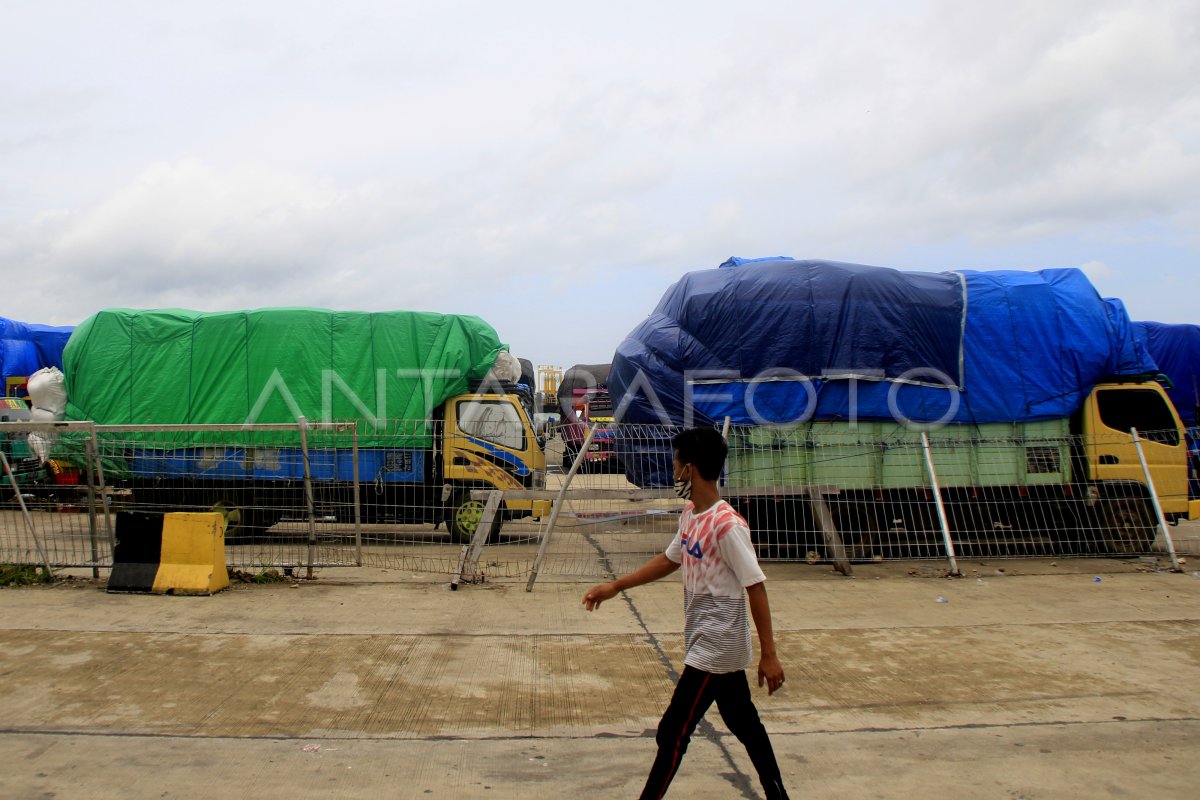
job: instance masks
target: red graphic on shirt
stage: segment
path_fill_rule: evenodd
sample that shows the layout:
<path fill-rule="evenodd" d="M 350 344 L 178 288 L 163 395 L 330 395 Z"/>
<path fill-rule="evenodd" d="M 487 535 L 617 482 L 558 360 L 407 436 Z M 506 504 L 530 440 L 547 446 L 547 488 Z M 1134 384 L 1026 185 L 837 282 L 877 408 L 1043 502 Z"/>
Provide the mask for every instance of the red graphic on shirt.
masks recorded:
<path fill-rule="evenodd" d="M 733 527 L 746 525 L 744 519 L 728 504 L 721 502 L 718 507 L 701 514 L 696 514 L 692 505 L 685 509 L 681 523 L 680 549 L 681 567 L 685 586 L 689 592 L 710 594 L 715 581 L 726 574 L 726 570 L 719 552 L 719 543 Z"/>

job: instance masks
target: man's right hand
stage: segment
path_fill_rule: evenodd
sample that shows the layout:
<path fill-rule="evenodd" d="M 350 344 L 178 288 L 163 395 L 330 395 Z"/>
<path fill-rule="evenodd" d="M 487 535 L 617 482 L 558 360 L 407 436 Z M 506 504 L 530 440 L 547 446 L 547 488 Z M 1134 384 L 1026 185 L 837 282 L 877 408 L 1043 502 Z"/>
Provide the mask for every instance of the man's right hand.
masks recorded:
<path fill-rule="evenodd" d="M 594 587 L 584 595 L 582 602 L 587 611 L 592 611 L 599 607 L 603 601 L 610 599 L 616 596 L 620 592 L 613 583 L 606 583 Z"/>
<path fill-rule="evenodd" d="M 608 583 L 596 586 L 584 595 L 582 603 L 589 612 L 598 608 L 603 601 L 613 598 L 623 590 L 643 585 L 671 574 L 679 569 L 679 564 L 670 560 L 665 554 L 659 553 L 633 572 Z"/>

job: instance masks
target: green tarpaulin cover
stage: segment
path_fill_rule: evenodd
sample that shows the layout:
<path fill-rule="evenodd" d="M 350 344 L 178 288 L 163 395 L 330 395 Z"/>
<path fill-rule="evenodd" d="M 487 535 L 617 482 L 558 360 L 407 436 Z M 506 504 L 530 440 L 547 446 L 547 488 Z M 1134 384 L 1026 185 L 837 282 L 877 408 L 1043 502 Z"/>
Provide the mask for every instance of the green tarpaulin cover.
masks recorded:
<path fill-rule="evenodd" d="M 502 346 L 494 329 L 478 317 L 401 311 L 375 313 L 297 308 L 276 308 L 230 312 L 112 309 L 95 314 L 73 331 L 63 358 L 69 401 L 67 419 L 92 420 L 99 424 L 228 424 L 293 422 L 300 414 L 311 420 L 427 420 L 445 399 L 467 391 L 490 371 Z M 375 426 L 360 424 L 360 446 L 423 447 L 431 443 L 423 427 L 406 426 L 421 433 L 399 442 L 394 435 L 377 434 Z"/>

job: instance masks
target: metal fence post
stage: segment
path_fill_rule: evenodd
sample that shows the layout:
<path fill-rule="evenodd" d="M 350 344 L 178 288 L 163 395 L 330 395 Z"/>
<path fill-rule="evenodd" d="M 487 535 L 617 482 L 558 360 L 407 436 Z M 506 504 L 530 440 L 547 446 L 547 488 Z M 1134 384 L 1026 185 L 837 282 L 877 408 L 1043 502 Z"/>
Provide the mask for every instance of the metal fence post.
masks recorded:
<path fill-rule="evenodd" d="M 565 500 L 567 490 L 585 458 L 597 428 L 594 422 L 589 429 L 573 463 L 564 480 L 558 495 L 554 502 L 546 529 L 542 535 L 534 562 L 527 583 L 526 591 L 531 592 L 536 579 L 549 542 L 555 528 L 560 511 Z"/>
<path fill-rule="evenodd" d="M 98 555 L 97 526 L 95 480 L 95 473 L 94 466 L 96 459 L 96 455 L 93 449 L 93 441 L 89 438 L 84 441 L 89 527 L 90 559 L 92 563 L 92 570 L 93 578 L 99 578 Z"/>
<path fill-rule="evenodd" d="M 940 487 L 931 453 L 930 442 L 926 431 L 922 431 L 921 436 L 925 459 L 933 491 L 950 568 L 950 574 L 956 576 L 960 574 L 957 563 L 954 545 L 943 500 L 940 491 Z"/>
<path fill-rule="evenodd" d="M 463 547 L 458 573 L 451 583 L 451 590 L 457 590 L 460 581 L 475 581 L 478 575 L 478 563 L 484 545 L 491 533 L 504 494 L 503 490 L 482 490 L 487 492 L 487 499 L 479 522 L 469 545 Z"/>
<path fill-rule="evenodd" d="M 354 522 L 355 556 L 355 564 L 360 567 L 363 565 L 362 546 L 362 532 L 359 459 L 358 440 L 358 426 L 355 422 L 351 427 L 352 443 L 352 455 Z"/>
<path fill-rule="evenodd" d="M 731 416 L 724 416 L 721 432 L 722 438 L 728 447 L 729 434 L 731 426 Z M 723 463 L 719 480 L 719 485 L 723 487 L 726 485 L 726 469 Z"/>
<path fill-rule="evenodd" d="M 100 450 L 94 424 L 89 422 L 89 434 L 95 460 L 97 484 L 103 507 L 106 532 L 108 536 L 110 548 L 115 548 L 115 534 L 111 519 L 110 498 L 106 484 L 103 466 L 103 460 L 100 454 Z"/>
<path fill-rule="evenodd" d="M 30 513 L 24 502 L 19 485 L 8 460 L 4 453 L 0 450 L 0 464 L 3 468 L 3 473 L 7 475 L 21 511 L 42 561 L 47 579 L 52 574 L 47 553 L 38 534 Z"/>
<path fill-rule="evenodd" d="M 306 578 L 310 580 L 313 579 L 313 567 L 315 559 L 316 530 L 315 525 L 315 513 L 307 433 L 308 424 L 306 418 L 300 417 L 297 421 L 299 431 L 302 457 L 303 478 L 305 498 L 308 517 L 308 532 Z"/>
<path fill-rule="evenodd" d="M 1156 515 L 1157 523 L 1166 543 L 1172 566 L 1172 572 L 1181 572 L 1176 552 L 1159 499 L 1150 469 L 1146 460 L 1142 445 L 1142 440 L 1136 428 L 1131 428 L 1130 432 L 1143 470 L 1153 507 Z"/>

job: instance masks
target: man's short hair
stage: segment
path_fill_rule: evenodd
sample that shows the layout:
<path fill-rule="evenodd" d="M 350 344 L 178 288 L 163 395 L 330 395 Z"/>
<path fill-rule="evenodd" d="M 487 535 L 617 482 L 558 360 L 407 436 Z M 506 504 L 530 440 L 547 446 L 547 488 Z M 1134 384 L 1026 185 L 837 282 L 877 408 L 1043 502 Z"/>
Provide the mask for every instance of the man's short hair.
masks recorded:
<path fill-rule="evenodd" d="M 691 428 L 681 432 L 673 438 L 672 445 L 677 454 L 681 464 L 691 464 L 697 469 L 702 477 L 707 480 L 715 480 L 719 477 L 727 456 L 728 448 L 720 432 L 712 428 Z"/>

